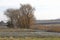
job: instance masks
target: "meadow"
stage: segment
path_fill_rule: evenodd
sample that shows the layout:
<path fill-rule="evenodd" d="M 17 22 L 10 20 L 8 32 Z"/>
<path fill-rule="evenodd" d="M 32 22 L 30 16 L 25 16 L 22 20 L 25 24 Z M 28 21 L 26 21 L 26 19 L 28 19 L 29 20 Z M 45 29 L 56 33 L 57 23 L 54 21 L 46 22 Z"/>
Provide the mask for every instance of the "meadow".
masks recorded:
<path fill-rule="evenodd" d="M 47 38 L 43 38 L 31 37 L 17 37 L 19 38 L 8 37 L 10 38 L 6 37 L 2 38 L 0 36 L 0 40 L 60 40 L 60 38 L 53 38 L 51 37 Z"/>
<path fill-rule="evenodd" d="M 1 35 L 0 35 L 0 40 L 60 40 L 60 36 L 59 35 L 60 35 L 60 33 L 55 33 L 55 32 L 44 32 L 44 31 L 39 31 L 37 30 L 37 32 L 35 32 L 36 30 L 33 30 L 33 29 L 0 29 L 0 33 Z M 21 33 L 22 37 L 19 37 L 17 36 L 17 33 L 20 35 Z M 26 35 L 25 34 L 27 33 L 27 34 L 29 34 L 30 36 L 29 37 L 26 37 Z M 15 35 L 14 34 L 15 34 L 15 32 L 18 32 L 16 33 L 16 37 L 14 37 Z M 13 37 L 9 37 L 9 35 L 13 36 Z M 36 36 L 36 37 L 30 37 L 32 35 L 32 36 Z M 38 37 L 38 35 L 37 34 L 39 34 L 40 36 Z M 12 32 L 14 32 L 13 34 Z M 21 32 L 20 34 L 19 32 Z M 5 37 L 7 35 L 7 37 Z M 32 34 L 30 35 L 30 34 Z M 42 34 L 40 35 L 40 34 Z M 3 36 L 1 37 L 1 36 Z M 23 37 L 23 36 L 25 36 Z M 27 32 L 28 32 L 28 33 Z M 34 32 L 35 32 L 35 33 Z M 42 36 L 41 35 L 42 35 Z M 45 35 L 45 36 L 44 36 Z M 40 37 L 41 36 L 41 37 Z"/>

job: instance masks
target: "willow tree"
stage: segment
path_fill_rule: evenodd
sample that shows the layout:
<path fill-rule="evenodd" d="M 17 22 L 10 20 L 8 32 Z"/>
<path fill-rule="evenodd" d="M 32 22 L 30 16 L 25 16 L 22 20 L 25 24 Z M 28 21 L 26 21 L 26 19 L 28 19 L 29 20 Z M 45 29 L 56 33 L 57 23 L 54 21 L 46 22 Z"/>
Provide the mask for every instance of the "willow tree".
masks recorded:
<path fill-rule="evenodd" d="M 23 6 L 22 4 L 20 10 L 22 14 L 22 21 L 21 19 L 22 24 L 23 24 L 25 25 L 21 25 L 23 26 L 21 27 L 28 28 L 32 25 L 34 24 L 35 19 L 33 13 L 34 15 L 34 10 L 35 10 L 32 6 L 28 4 L 24 4 Z"/>
<path fill-rule="evenodd" d="M 34 19 L 35 21 L 34 17 L 33 12 L 34 14 L 34 9 L 31 5 L 27 4 L 23 4 L 25 5 L 20 5 L 22 6 L 18 9 L 7 9 L 6 13 L 5 11 L 5 16 L 6 14 L 8 18 L 9 17 L 10 20 L 9 20 L 12 25 L 13 25 L 12 28 L 14 27 L 15 28 L 28 28 L 32 25 L 34 24 Z"/>

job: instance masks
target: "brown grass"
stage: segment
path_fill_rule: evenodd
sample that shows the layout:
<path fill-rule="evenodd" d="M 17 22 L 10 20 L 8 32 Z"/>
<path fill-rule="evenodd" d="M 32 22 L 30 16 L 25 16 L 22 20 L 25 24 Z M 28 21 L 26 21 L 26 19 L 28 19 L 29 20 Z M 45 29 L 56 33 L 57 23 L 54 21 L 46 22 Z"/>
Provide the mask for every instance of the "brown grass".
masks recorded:
<path fill-rule="evenodd" d="M 5 38 L 0 38 L 0 40 L 60 40 L 60 38 L 42 38 L 30 37 L 23 37 L 25 38 L 21 37 L 17 38 L 9 37 L 11 38 L 3 37 Z"/>

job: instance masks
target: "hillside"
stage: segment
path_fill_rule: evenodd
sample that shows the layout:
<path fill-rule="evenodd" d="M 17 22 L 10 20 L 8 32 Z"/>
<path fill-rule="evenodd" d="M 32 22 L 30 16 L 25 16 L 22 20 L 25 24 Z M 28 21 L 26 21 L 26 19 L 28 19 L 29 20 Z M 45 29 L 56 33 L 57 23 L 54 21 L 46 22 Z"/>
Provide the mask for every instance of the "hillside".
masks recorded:
<path fill-rule="evenodd" d="M 60 24 L 60 19 L 57 19 L 53 20 L 36 20 L 36 23 L 39 24 Z"/>

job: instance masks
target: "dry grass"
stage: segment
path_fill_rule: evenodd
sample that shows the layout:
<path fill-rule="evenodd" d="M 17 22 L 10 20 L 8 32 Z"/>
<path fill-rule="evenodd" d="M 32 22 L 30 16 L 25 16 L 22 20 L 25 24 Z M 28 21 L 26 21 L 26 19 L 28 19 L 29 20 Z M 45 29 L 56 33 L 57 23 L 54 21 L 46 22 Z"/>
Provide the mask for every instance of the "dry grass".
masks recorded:
<path fill-rule="evenodd" d="M 29 31 L 33 31 L 33 29 L 22 29 L 18 28 L 14 29 L 12 28 L 8 28 L 6 29 L 0 29 L 0 32 L 22 32 Z"/>
<path fill-rule="evenodd" d="M 56 24 L 52 25 L 54 24 L 48 25 L 43 25 L 37 24 L 39 25 L 34 25 L 29 28 L 36 29 L 43 30 L 55 32 L 60 32 L 60 24 L 58 24 L 54 25 Z"/>
<path fill-rule="evenodd" d="M 23 37 L 25 38 L 21 37 L 17 38 L 9 37 L 10 38 L 7 37 L 3 37 L 5 38 L 0 38 L 0 40 L 60 40 L 60 38 L 42 38 L 30 37 Z"/>

